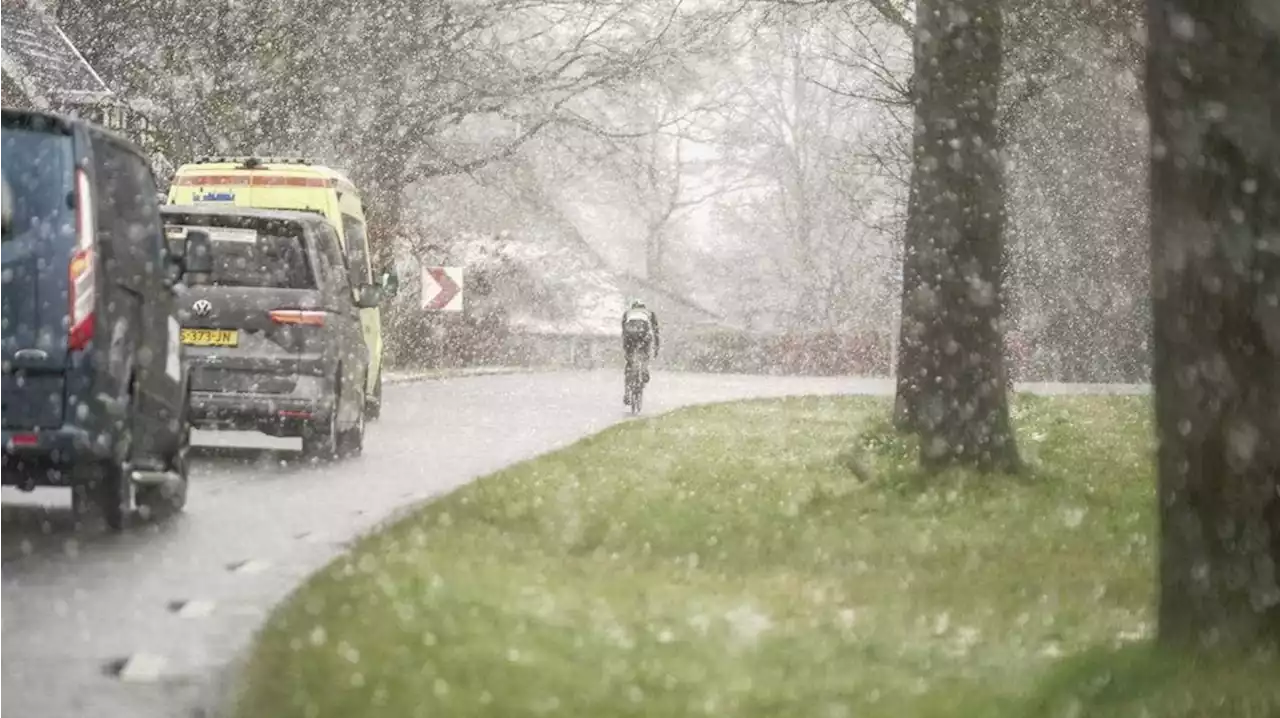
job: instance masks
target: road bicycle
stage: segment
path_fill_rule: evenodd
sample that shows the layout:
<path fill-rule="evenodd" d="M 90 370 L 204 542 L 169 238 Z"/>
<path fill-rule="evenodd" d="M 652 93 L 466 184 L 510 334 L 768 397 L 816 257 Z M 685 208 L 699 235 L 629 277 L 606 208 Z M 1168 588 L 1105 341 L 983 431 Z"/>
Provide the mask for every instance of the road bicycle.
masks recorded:
<path fill-rule="evenodd" d="M 641 362 L 635 361 L 625 370 L 625 392 L 632 415 L 637 414 L 641 411 L 642 405 L 646 371 L 640 366 Z"/>

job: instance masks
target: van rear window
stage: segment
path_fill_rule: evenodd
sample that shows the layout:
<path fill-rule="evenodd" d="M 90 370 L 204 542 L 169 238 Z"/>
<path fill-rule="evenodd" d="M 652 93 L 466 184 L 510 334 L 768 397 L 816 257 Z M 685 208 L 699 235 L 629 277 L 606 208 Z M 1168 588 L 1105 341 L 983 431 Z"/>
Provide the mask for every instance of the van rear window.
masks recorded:
<path fill-rule="evenodd" d="M 30 237 L 43 241 L 74 237 L 72 197 L 73 183 L 73 158 L 72 141 L 69 135 L 6 125 L 1 130 L 0 153 L 3 157 L 4 202 L 8 205 L 4 211 L 12 213 L 11 225 L 5 233 L 2 241 Z"/>
<path fill-rule="evenodd" d="M 213 286 L 293 289 L 316 289 L 316 284 L 311 263 L 307 255 L 301 228 L 296 225 L 269 222 L 260 224 L 243 224 L 234 227 L 212 226 L 199 226 L 209 232 L 212 243 L 214 271 L 211 278 Z M 190 224 L 177 225 L 167 224 L 166 234 L 170 242 L 184 236 L 186 231 L 195 227 Z"/>

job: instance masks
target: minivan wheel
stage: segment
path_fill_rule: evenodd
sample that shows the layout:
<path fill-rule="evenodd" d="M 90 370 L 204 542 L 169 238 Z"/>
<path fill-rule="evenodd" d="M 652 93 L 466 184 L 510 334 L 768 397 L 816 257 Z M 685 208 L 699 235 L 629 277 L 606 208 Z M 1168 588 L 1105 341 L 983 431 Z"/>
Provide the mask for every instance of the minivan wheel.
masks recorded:
<path fill-rule="evenodd" d="M 335 456 L 337 446 L 336 417 L 314 422 L 307 426 L 302 436 L 302 454 L 308 458 L 324 460 L 331 459 Z"/>
<path fill-rule="evenodd" d="M 334 376 L 332 385 L 333 407 L 327 418 L 314 420 L 304 427 L 302 435 L 302 452 L 304 457 L 312 459 L 327 460 L 335 458 L 338 447 L 338 439 L 337 422 L 341 412 L 342 398 L 341 367 L 339 373 Z"/>
<path fill-rule="evenodd" d="M 337 438 L 337 452 L 340 457 L 350 457 L 357 456 L 362 452 L 365 429 L 365 412 L 363 408 L 358 415 L 356 423 L 351 427 L 340 432 Z M 368 406 L 367 400 L 361 402 L 362 407 Z"/>

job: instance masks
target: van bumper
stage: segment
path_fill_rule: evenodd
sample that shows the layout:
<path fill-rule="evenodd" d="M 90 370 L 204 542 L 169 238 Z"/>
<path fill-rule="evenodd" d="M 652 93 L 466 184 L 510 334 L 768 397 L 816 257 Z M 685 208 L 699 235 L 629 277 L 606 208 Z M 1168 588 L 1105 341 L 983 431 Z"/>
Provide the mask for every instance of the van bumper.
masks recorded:
<path fill-rule="evenodd" d="M 103 431 L 95 434 L 83 428 L 74 426 L 65 426 L 57 428 L 32 430 L 3 429 L 3 453 L 0 462 L 3 485 L 28 487 L 43 486 L 69 486 L 73 484 L 72 469 L 80 465 L 113 458 L 112 443 Z M 98 441 L 95 436 L 106 439 Z"/>

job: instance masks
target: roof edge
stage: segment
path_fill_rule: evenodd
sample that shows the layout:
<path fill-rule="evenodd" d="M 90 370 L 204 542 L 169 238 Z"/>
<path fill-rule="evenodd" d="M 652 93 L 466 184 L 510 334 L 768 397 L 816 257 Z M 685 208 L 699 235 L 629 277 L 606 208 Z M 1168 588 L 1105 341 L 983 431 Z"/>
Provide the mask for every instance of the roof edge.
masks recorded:
<path fill-rule="evenodd" d="M 43 15 L 66 45 L 72 52 L 84 67 L 99 84 L 103 92 L 109 95 L 115 95 L 110 88 L 64 32 L 56 21 L 56 17 L 49 17 L 42 7 L 36 11 Z"/>

